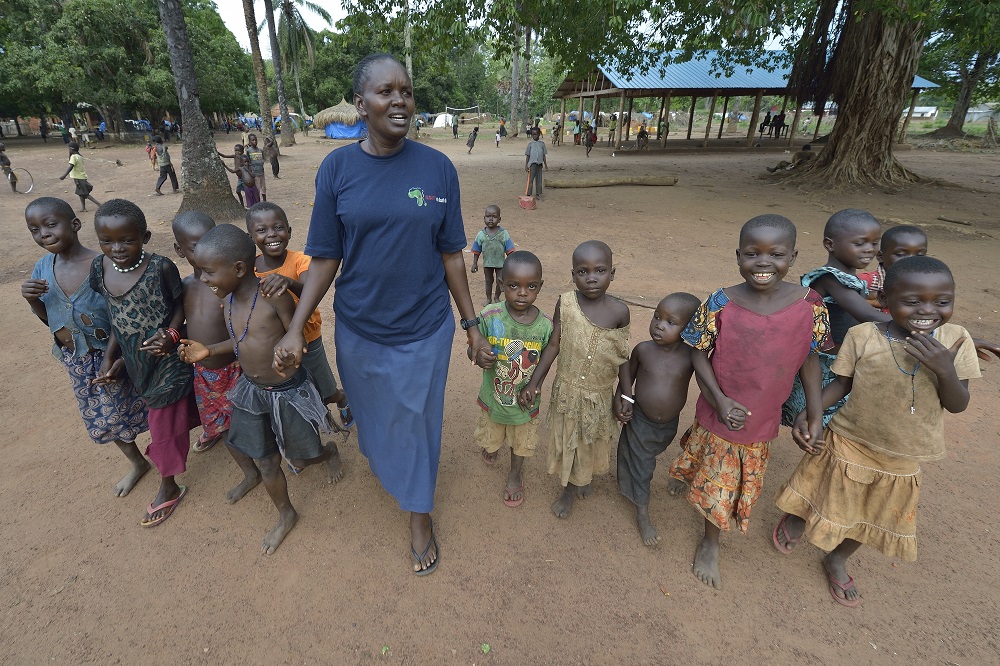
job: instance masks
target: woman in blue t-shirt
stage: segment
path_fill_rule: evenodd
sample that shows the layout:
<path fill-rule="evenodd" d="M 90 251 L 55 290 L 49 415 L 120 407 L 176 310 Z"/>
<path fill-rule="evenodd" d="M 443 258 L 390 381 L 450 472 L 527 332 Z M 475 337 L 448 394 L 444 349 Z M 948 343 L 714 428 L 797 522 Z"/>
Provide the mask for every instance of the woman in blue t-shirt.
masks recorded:
<path fill-rule="evenodd" d="M 436 150 L 406 139 L 414 109 L 412 83 L 402 65 L 389 54 L 374 54 L 361 61 L 354 71 L 354 104 L 369 128 L 366 139 L 332 151 L 317 171 L 315 201 L 305 251 L 313 259 L 289 331 L 275 348 L 275 368 L 298 366 L 305 343 L 300 331 L 327 291 L 341 267 L 334 298 L 336 352 L 339 371 L 357 421 L 359 446 L 382 485 L 410 515 L 411 555 L 415 574 L 424 576 L 435 570 L 440 556 L 431 518 L 441 444 L 444 392 L 454 332 L 450 293 L 455 300 L 472 350 L 490 347 L 479 331 L 462 252 L 466 245 L 457 172 L 449 159 Z M 405 270 L 386 270 L 386 266 L 404 266 Z"/>

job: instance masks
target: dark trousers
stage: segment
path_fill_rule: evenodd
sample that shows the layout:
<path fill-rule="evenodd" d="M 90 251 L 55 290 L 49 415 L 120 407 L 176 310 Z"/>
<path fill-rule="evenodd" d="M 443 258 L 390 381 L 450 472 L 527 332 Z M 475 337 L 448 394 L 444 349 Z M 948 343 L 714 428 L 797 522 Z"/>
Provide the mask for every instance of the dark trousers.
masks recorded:
<path fill-rule="evenodd" d="M 165 166 L 161 166 L 159 170 L 159 177 L 156 183 L 155 188 L 158 192 L 163 184 L 167 179 L 169 177 L 172 187 L 175 191 L 179 189 L 178 180 L 172 165 L 167 165 Z"/>
<path fill-rule="evenodd" d="M 534 191 L 534 196 L 539 197 L 542 195 L 542 173 L 543 165 L 541 164 L 533 163 L 529 165 L 529 182 L 527 194 L 530 197 Z"/>

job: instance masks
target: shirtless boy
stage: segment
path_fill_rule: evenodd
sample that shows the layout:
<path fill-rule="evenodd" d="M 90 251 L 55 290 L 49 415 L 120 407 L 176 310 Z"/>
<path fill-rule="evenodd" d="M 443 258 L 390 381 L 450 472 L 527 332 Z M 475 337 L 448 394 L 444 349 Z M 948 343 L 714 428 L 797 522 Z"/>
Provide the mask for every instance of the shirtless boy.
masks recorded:
<path fill-rule="evenodd" d="M 654 312 L 649 328 L 651 339 L 640 343 L 632 350 L 629 362 L 619 368 L 619 384 L 613 404 L 616 417 L 623 423 L 617 452 L 617 473 L 620 492 L 635 505 L 637 525 L 644 545 L 653 546 L 661 540 L 648 514 L 651 481 L 656 465 L 656 456 L 663 452 L 675 437 L 680 413 L 685 404 L 691 377 L 694 371 L 692 363 L 692 348 L 684 343 L 680 335 L 701 303 L 696 296 L 686 293 L 673 293 L 661 300 Z"/>
<path fill-rule="evenodd" d="M 209 346 L 190 339 L 181 340 L 180 356 L 189 364 L 229 352 L 235 355 L 244 372 L 230 395 L 234 408 L 227 445 L 246 476 L 229 494 L 230 501 L 236 501 L 261 480 L 279 513 L 278 521 L 262 540 L 261 553 L 273 554 L 297 522 L 298 515 L 288 496 L 286 479 L 282 469 L 282 458 L 286 459 L 290 471 L 297 475 L 305 466 L 327 461 L 330 453 L 321 443 L 320 432 L 333 432 L 335 427 L 318 391 L 304 367 L 288 377 L 273 369 L 274 347 L 287 332 L 295 307 L 290 293 L 260 299 L 260 281 L 253 272 L 256 248 L 250 236 L 236 226 L 225 224 L 209 230 L 195 246 L 195 263 L 201 270 L 201 279 L 222 301 L 230 340 Z"/>

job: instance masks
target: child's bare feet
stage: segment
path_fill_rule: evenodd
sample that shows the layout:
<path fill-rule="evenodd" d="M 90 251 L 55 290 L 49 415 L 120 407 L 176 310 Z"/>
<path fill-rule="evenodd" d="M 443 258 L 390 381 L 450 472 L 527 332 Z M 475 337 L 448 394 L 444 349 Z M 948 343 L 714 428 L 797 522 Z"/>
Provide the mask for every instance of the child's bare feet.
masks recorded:
<path fill-rule="evenodd" d="M 650 520 L 648 512 L 648 506 L 636 506 L 636 521 L 643 543 L 647 546 L 653 546 L 660 542 L 661 538 Z"/>
<path fill-rule="evenodd" d="M 672 478 L 668 481 L 667 488 L 667 492 L 669 496 L 676 497 L 686 494 L 690 488 L 687 483 L 678 479 Z"/>
<path fill-rule="evenodd" d="M 261 481 L 261 476 L 259 472 L 252 474 L 247 474 L 245 471 L 245 476 L 243 480 L 229 491 L 226 496 L 226 500 L 227 504 L 233 504 L 240 500 L 251 490 L 257 486 Z"/>
<path fill-rule="evenodd" d="M 325 445 L 327 474 L 327 480 L 329 484 L 335 484 L 343 478 L 344 472 L 343 463 L 337 446 L 334 442 L 330 442 Z"/>
<path fill-rule="evenodd" d="M 722 589 L 722 583 L 718 565 L 719 553 L 719 541 L 710 539 L 706 536 L 699 545 L 692 565 L 694 575 L 705 584 L 716 589 Z"/>
<path fill-rule="evenodd" d="M 552 506 L 553 513 L 559 518 L 567 518 L 570 514 L 573 508 L 574 500 L 577 495 L 577 488 L 571 484 L 566 486 L 560 496 Z"/>
<path fill-rule="evenodd" d="M 264 538 L 261 545 L 261 553 L 267 555 L 273 554 L 277 549 L 291 530 L 295 525 L 298 517 L 297 513 L 292 507 L 287 510 L 279 513 L 279 519 L 275 526 L 270 530 Z"/>
<path fill-rule="evenodd" d="M 592 494 L 593 490 L 591 483 L 584 486 L 580 486 L 576 487 L 576 496 L 581 499 L 587 499 Z"/>
<path fill-rule="evenodd" d="M 151 466 L 144 458 L 140 461 L 133 461 L 131 470 L 115 485 L 113 492 L 116 497 L 125 497 L 134 488 L 137 482 L 150 470 Z"/>

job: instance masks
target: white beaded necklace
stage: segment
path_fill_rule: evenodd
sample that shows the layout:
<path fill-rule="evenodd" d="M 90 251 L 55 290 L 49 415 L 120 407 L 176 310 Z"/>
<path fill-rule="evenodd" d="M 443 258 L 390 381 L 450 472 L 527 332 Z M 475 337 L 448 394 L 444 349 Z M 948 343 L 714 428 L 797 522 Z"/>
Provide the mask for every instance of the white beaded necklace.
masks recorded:
<path fill-rule="evenodd" d="M 144 250 L 143 250 L 136 264 L 128 268 L 120 268 L 112 261 L 112 265 L 113 268 L 120 273 L 126 273 L 135 270 L 141 266 L 145 258 L 145 254 Z"/>

